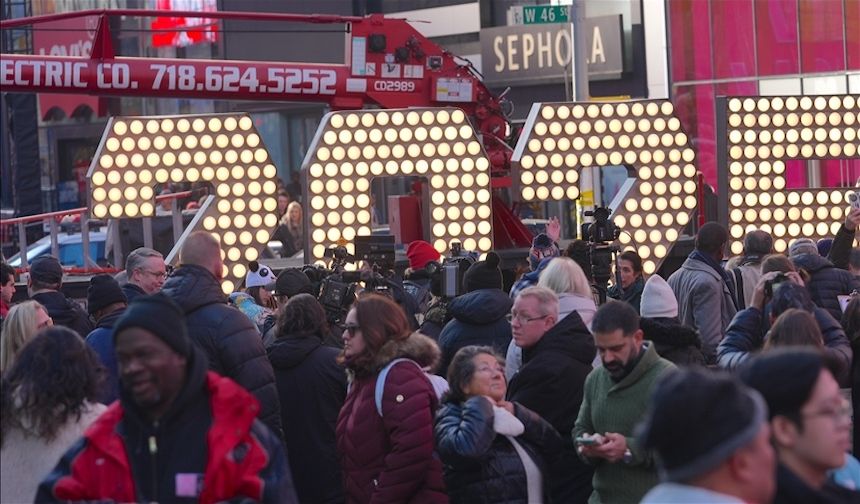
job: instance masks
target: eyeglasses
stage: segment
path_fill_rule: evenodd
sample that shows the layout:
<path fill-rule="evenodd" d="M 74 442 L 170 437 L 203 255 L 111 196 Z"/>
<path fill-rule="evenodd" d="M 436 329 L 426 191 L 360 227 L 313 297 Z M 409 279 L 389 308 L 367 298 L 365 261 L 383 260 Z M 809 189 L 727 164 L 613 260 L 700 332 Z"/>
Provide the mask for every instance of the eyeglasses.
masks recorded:
<path fill-rule="evenodd" d="M 510 324 L 516 319 L 521 326 L 532 321 L 543 319 L 549 316 L 548 314 L 542 316 L 529 318 L 519 314 L 506 314 L 506 319 Z"/>
<path fill-rule="evenodd" d="M 834 424 L 850 420 L 852 415 L 852 410 L 848 402 L 843 400 L 838 407 L 832 408 L 828 408 L 817 411 L 806 413 L 802 413 L 802 417 L 830 417 Z"/>
<path fill-rule="evenodd" d="M 53 321 L 51 317 L 49 317 L 37 326 L 37 329 L 42 329 L 44 328 L 53 326 Z"/>
<path fill-rule="evenodd" d="M 360 330 L 360 326 L 356 324 L 346 324 L 345 326 L 344 324 L 344 329 L 349 332 L 350 337 L 355 337 L 355 333 Z"/>
<path fill-rule="evenodd" d="M 138 271 L 141 271 L 149 275 L 151 275 L 156 278 L 160 278 L 164 279 L 168 277 L 168 273 L 167 271 L 163 272 L 151 271 L 143 269 L 142 269 Z"/>

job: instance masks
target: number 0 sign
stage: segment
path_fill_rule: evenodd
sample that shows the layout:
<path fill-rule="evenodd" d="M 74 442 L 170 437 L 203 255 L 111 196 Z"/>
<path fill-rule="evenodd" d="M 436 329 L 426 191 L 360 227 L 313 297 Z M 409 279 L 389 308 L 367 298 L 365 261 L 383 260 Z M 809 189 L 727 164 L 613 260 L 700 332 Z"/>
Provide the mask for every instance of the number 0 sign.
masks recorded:
<path fill-rule="evenodd" d="M 118 117 L 110 120 L 88 173 L 92 213 L 95 218 L 150 217 L 155 214 L 154 185 L 183 182 L 208 182 L 214 187 L 214 194 L 207 196 L 191 222 L 167 257 L 168 263 L 178 262 L 178 252 L 187 236 L 193 231 L 203 229 L 210 232 L 220 240 L 225 267 L 222 286 L 225 293 L 231 292 L 241 283 L 246 273 L 245 263 L 258 258 L 260 248 L 266 244 L 277 222 L 276 169 L 270 162 L 269 155 L 249 115 L 207 115 L 167 117 Z"/>

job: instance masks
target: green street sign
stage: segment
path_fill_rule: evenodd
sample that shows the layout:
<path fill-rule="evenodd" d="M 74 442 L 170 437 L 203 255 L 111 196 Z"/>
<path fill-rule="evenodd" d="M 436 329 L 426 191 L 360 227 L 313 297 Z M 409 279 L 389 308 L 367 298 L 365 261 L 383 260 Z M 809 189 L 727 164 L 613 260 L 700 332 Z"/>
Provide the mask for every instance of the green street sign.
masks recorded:
<path fill-rule="evenodd" d="M 536 6 L 522 6 L 523 24 L 536 24 L 559 23 L 565 23 L 569 22 L 569 6 L 541 5 Z"/>

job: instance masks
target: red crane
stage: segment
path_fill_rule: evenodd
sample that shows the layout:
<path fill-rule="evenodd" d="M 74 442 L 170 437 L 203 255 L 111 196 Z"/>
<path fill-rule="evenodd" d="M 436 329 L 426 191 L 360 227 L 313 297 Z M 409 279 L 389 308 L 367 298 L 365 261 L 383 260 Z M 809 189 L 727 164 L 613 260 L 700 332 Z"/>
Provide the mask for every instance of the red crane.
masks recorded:
<path fill-rule="evenodd" d="M 510 187 L 510 167 L 511 149 L 505 140 L 509 133 L 509 124 L 503 110 L 503 100 L 488 89 L 471 63 L 444 50 L 420 34 L 404 19 L 387 18 L 380 14 L 366 16 L 308 15 L 236 12 L 200 12 L 172 11 L 169 15 L 177 17 L 341 24 L 347 24 L 346 61 L 342 64 L 323 64 L 251 61 L 144 58 L 117 56 L 114 52 L 108 20 L 110 16 L 160 17 L 165 11 L 151 10 L 110 9 L 81 11 L 1 21 L 1 30 L 77 17 L 98 16 L 99 21 L 92 51 L 88 58 L 41 55 L 2 54 L 0 60 L 0 86 L 4 92 L 86 94 L 101 96 L 148 96 L 152 97 L 268 101 L 294 101 L 327 103 L 333 110 L 358 109 L 370 106 L 393 108 L 428 106 L 457 106 L 468 114 L 481 137 L 492 168 L 494 188 Z M 494 242 L 497 248 L 525 247 L 530 246 L 531 234 L 497 194 L 493 197 Z"/>

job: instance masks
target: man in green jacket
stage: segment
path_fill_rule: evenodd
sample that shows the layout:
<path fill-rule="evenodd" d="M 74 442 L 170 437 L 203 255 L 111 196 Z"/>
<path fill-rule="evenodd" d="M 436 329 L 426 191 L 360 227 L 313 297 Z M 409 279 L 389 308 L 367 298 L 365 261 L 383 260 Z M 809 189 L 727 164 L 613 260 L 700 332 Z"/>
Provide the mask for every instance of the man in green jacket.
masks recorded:
<path fill-rule="evenodd" d="M 592 331 L 603 366 L 593 370 L 586 379 L 584 397 L 573 431 L 573 435 L 580 457 L 595 468 L 590 504 L 607 503 L 638 503 L 647 492 L 658 483 L 658 477 L 651 452 L 642 449 L 634 438 L 634 428 L 645 414 L 654 384 L 662 374 L 675 368 L 673 364 L 658 355 L 652 343 L 643 341 L 643 333 L 639 326 L 639 317 L 629 303 L 610 301 L 599 308 L 592 322 Z"/>

